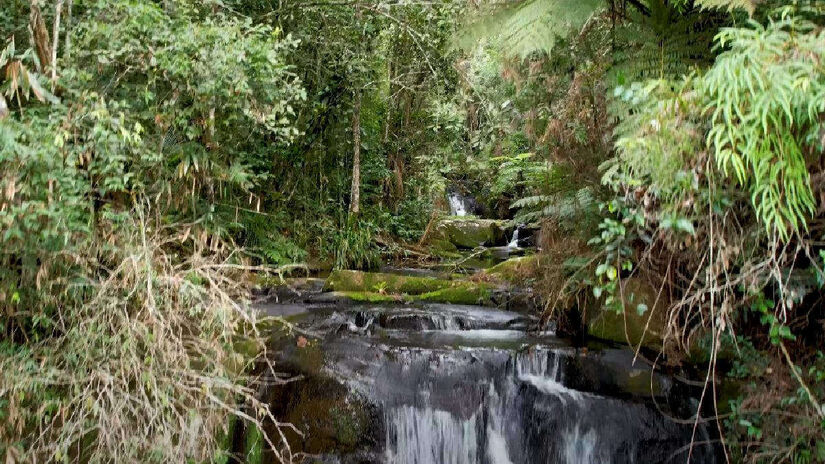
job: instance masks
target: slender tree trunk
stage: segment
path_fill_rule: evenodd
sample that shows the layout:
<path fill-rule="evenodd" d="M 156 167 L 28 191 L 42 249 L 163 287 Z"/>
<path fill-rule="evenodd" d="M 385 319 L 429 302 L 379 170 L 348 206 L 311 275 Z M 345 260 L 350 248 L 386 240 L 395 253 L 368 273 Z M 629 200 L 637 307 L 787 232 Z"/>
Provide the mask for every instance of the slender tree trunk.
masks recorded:
<path fill-rule="evenodd" d="M 52 92 L 54 92 L 57 75 L 57 59 L 59 44 L 59 38 L 61 17 L 63 9 L 64 0 L 58 0 L 55 10 L 55 17 L 53 25 L 53 33 L 51 63 L 51 70 Z"/>
<path fill-rule="evenodd" d="M 353 144 L 354 148 L 353 155 L 352 185 L 351 189 L 350 212 L 353 215 L 358 215 L 360 211 L 360 150 L 361 146 L 360 139 L 360 131 L 361 125 L 360 121 L 361 99 L 361 92 L 356 90 L 353 112 L 352 126 L 353 136 Z"/>
<path fill-rule="evenodd" d="M 71 49 L 71 36 L 72 16 L 72 12 L 73 0 L 68 0 L 67 10 L 66 25 L 65 43 L 64 52 L 65 59 L 69 60 Z"/>

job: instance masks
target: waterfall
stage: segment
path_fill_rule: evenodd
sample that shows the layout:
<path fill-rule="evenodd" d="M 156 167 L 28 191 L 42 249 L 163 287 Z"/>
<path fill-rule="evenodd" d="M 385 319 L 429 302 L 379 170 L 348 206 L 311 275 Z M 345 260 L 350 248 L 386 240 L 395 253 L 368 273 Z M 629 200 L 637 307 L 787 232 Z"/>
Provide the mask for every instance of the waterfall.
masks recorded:
<path fill-rule="evenodd" d="M 587 433 L 582 433 L 578 424 L 563 434 L 563 457 L 566 464 L 608 464 L 611 462 L 604 456 L 599 456 L 596 451 L 598 443 L 598 438 L 595 431 L 591 429 Z"/>
<path fill-rule="evenodd" d="M 454 464 L 470 464 L 477 463 L 479 459 L 477 434 L 478 418 L 476 413 L 467 419 L 457 418 L 449 412 L 428 407 L 405 406 L 391 408 L 386 414 L 387 428 L 387 443 L 395 445 L 386 451 L 387 462 L 402 464 L 429 464 L 433 463 Z"/>
<path fill-rule="evenodd" d="M 576 349 L 549 333 L 526 333 L 523 328 L 532 322 L 518 313 L 483 307 L 447 304 L 360 305 L 344 308 L 336 302 L 315 312 L 304 324 L 311 332 L 325 335 L 322 375 L 307 375 L 307 392 L 318 391 L 327 407 L 317 407 L 313 394 L 291 404 L 283 414 L 317 412 L 319 416 L 306 416 L 311 431 L 338 440 L 341 424 L 360 441 L 356 450 L 323 450 L 320 462 L 350 462 L 408 464 L 614 464 L 686 462 L 691 439 L 696 441 L 689 462 L 708 464 L 718 462 L 712 429 L 703 424 L 694 432 L 693 424 L 674 421 L 668 416 L 683 418 L 700 408 L 687 386 L 674 385 L 667 377 L 651 372 L 651 391 L 640 390 L 638 375 L 647 371 L 632 365 L 633 351 L 612 348 Z M 308 364 L 300 347 L 285 339 L 285 348 L 279 348 L 302 366 Z M 271 403 L 280 405 L 295 392 L 275 388 L 265 394 Z M 510 244 L 517 243 L 519 233 L 515 230 Z M 328 375 L 342 386 L 332 388 Z"/>
<path fill-rule="evenodd" d="M 563 386 L 562 355 L 546 349 L 537 349 L 515 354 L 511 358 L 510 367 L 501 382 L 493 382 L 482 388 L 487 391 L 477 408 L 464 416 L 443 409 L 444 404 L 433 404 L 431 395 L 420 392 L 415 405 L 400 405 L 385 409 L 386 443 L 385 457 L 388 462 L 403 464 L 509 464 L 527 462 L 530 450 L 524 449 L 524 431 L 521 427 L 519 400 L 520 384 L 532 384 L 541 395 L 556 397 L 559 402 L 552 408 L 552 415 L 563 414 L 567 408 L 579 409 L 589 396 Z M 569 464 L 598 462 L 593 460 L 597 439 L 596 431 L 591 429 L 582 434 L 577 424 L 563 435 L 565 441 L 558 444 L 557 453 Z"/>
<path fill-rule="evenodd" d="M 466 206 L 465 206 L 463 198 L 457 193 L 449 193 L 448 199 L 450 207 L 451 215 L 456 216 L 466 216 L 467 214 Z"/>
<path fill-rule="evenodd" d="M 509 248 L 519 248 L 518 239 L 519 241 L 519 227 L 516 227 L 514 231 L 513 235 L 510 241 L 507 246 Z"/>

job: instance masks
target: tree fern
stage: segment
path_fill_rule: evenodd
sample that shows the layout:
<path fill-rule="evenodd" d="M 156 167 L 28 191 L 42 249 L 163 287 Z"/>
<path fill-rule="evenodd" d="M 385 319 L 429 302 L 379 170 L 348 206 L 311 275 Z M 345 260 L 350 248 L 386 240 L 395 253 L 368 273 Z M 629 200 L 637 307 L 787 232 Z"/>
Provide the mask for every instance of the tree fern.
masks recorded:
<path fill-rule="evenodd" d="M 718 15 L 702 13 L 697 9 L 682 11 L 662 0 L 653 0 L 648 2 L 649 10 L 648 14 L 631 14 L 631 20 L 616 29 L 615 38 L 617 45 L 614 60 L 613 72 L 619 85 L 638 80 L 676 78 L 688 73 L 694 68 L 709 66 L 713 59 L 712 48 L 713 38 L 723 19 Z"/>
<path fill-rule="evenodd" d="M 459 44 L 467 49 L 480 40 L 488 40 L 498 45 L 512 55 L 524 57 L 536 51 L 549 52 L 556 43 L 557 38 L 581 27 L 602 3 L 597 0 L 524 0 L 520 1 L 493 1 L 483 6 L 475 21 L 465 28 L 459 39 Z"/>

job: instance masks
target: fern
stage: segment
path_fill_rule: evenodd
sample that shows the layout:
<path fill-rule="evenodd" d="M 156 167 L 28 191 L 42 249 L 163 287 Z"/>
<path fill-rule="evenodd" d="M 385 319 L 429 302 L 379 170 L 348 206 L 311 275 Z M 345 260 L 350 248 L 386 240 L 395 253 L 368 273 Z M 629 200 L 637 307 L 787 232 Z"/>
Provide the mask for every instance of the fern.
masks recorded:
<path fill-rule="evenodd" d="M 617 29 L 615 36 L 618 50 L 614 57 L 615 61 L 613 71 L 617 84 L 623 85 L 627 82 L 649 79 L 673 79 L 689 73 L 693 68 L 710 66 L 713 56 L 711 52 L 714 35 L 723 20 L 720 15 L 704 14 L 697 10 L 681 11 L 662 0 L 648 1 L 649 13 L 645 15 L 637 14 L 631 16 L 631 20 Z"/>
<path fill-rule="evenodd" d="M 459 37 L 459 44 L 464 48 L 470 48 L 481 39 L 493 42 L 511 55 L 525 57 L 534 52 L 548 52 L 552 50 L 558 38 L 581 27 L 600 5 L 599 0 L 524 0 L 519 1 L 491 2 L 478 16 L 477 20 L 468 26 Z"/>
<path fill-rule="evenodd" d="M 711 9 L 720 9 L 729 11 L 744 10 L 748 12 L 748 14 L 752 16 L 759 2 L 756 0 L 697 0 L 696 4 L 704 8 Z"/>
<path fill-rule="evenodd" d="M 238 225 L 243 231 L 243 244 L 248 253 L 256 257 L 265 263 L 277 265 L 289 264 L 304 261 L 307 256 L 307 252 L 292 240 L 282 234 L 277 226 L 278 218 L 266 215 L 251 213 L 243 213 Z"/>
<path fill-rule="evenodd" d="M 707 110 L 713 112 L 713 125 L 708 136 L 708 144 L 714 147 L 718 167 L 749 189 L 756 213 L 769 231 L 778 231 L 783 238 L 788 238 L 788 231 L 803 228 L 815 210 L 815 199 L 810 186 L 808 162 L 821 154 L 822 116 L 825 112 L 825 77 L 820 63 L 825 62 L 825 32 L 810 22 L 785 15 L 779 20 L 771 21 L 766 28 L 754 22 L 750 28 L 725 28 L 718 36 L 719 47 L 727 47 L 701 82 L 701 90 L 708 96 Z"/>
<path fill-rule="evenodd" d="M 596 204 L 595 198 L 590 187 L 584 187 L 577 190 L 553 195 L 537 195 L 525 197 L 515 201 L 511 204 L 511 208 L 520 210 L 514 216 L 513 222 L 535 226 L 543 220 L 550 219 L 560 223 L 568 222 L 582 215 L 592 211 Z"/>

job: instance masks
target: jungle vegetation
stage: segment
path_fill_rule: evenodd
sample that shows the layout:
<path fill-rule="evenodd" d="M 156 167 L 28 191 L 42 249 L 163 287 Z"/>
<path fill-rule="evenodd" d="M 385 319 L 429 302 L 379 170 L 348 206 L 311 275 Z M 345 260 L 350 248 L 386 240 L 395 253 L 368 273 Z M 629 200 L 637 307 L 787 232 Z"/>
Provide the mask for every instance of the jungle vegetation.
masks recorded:
<path fill-rule="evenodd" d="M 656 287 L 667 334 L 658 364 L 693 366 L 716 413 L 695 420 L 716 423 L 729 462 L 825 462 L 825 163 L 825 3 L 817 1 L 745 0 L 292 0 L 5 0 L 0 9 L 0 457 L 6 462 L 224 462 L 228 417 L 253 423 L 276 420 L 257 398 L 249 367 L 267 351 L 259 319 L 246 303 L 254 278 L 304 268 L 371 268 L 392 257 L 426 253 L 417 243 L 433 220 L 446 214 L 446 191 L 456 187 L 475 196 L 489 215 L 543 228 L 542 252 L 555 258 L 536 277 L 549 318 L 575 325 L 566 314 L 571 305 L 624 314 L 652 311 L 625 291 L 630 280 L 643 279 Z M 264 438 L 284 463 L 294 458 L 283 435 Z"/>

